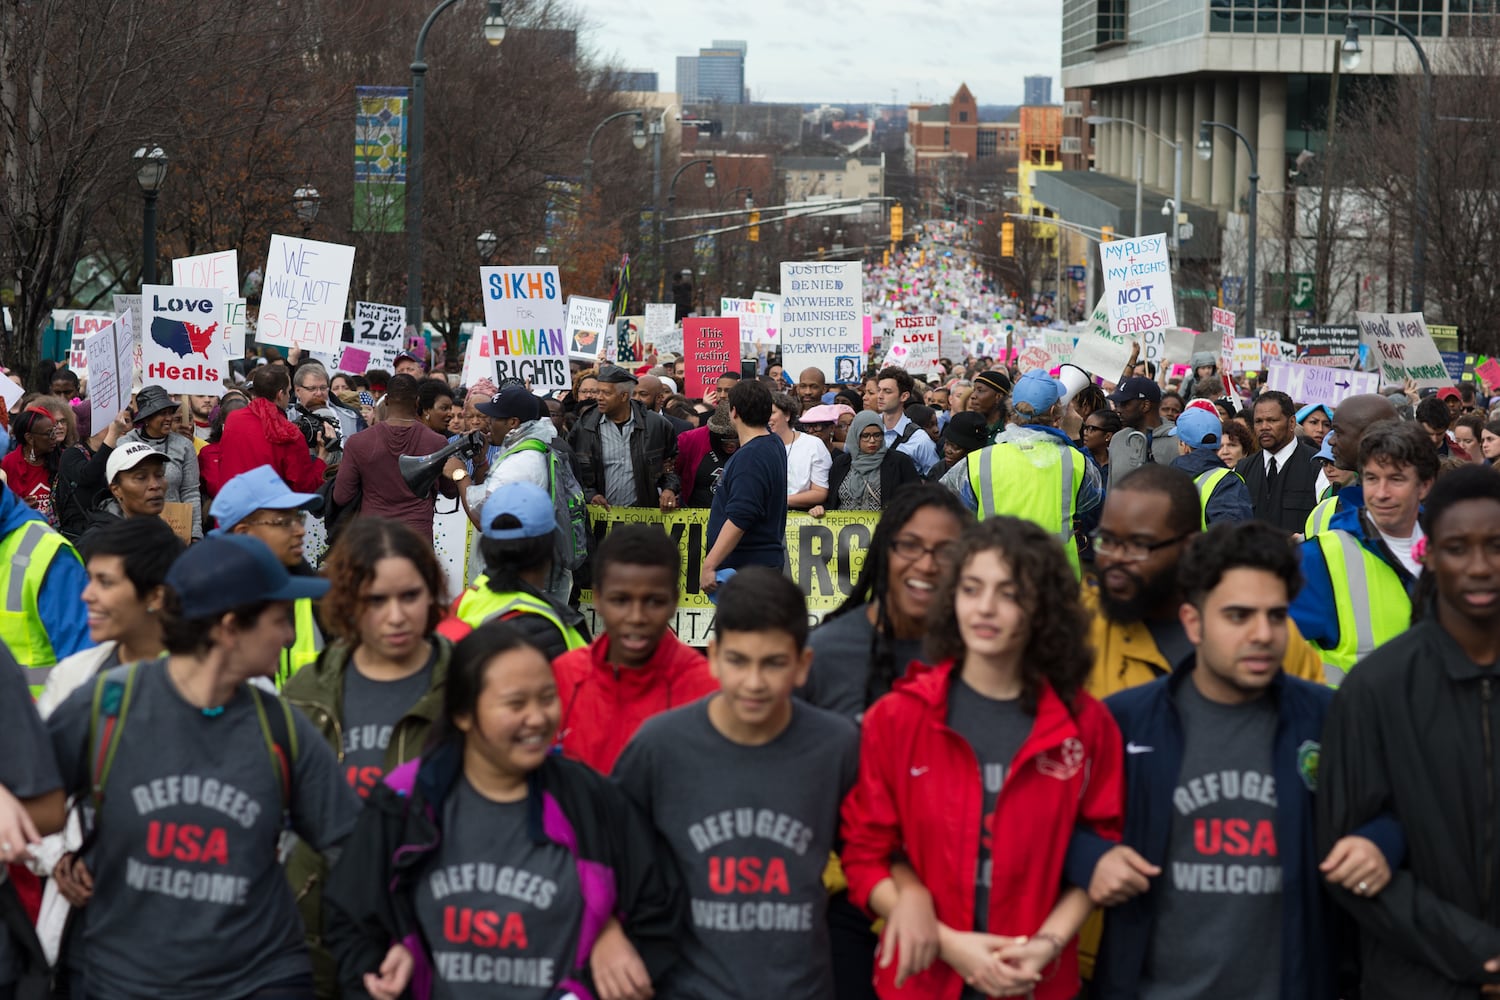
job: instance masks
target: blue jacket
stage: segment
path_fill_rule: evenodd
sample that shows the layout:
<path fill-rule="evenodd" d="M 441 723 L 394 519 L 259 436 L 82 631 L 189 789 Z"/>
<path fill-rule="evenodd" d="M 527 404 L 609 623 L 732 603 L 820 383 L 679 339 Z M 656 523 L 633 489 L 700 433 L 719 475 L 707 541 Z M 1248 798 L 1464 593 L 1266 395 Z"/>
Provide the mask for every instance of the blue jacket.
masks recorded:
<path fill-rule="evenodd" d="M 1301 568 L 1304 584 L 1290 606 L 1290 615 L 1305 638 L 1325 651 L 1335 649 L 1341 641 L 1333 579 L 1319 542 L 1314 538 L 1301 543 Z M 1339 491 L 1340 511 L 1329 521 L 1329 530 L 1343 530 L 1358 539 L 1363 547 L 1391 567 L 1401 581 L 1409 597 L 1414 593 L 1417 581 L 1377 538 L 1372 541 L 1367 535 L 1362 517 L 1363 507 L 1362 492 L 1358 487 L 1350 486 Z"/>
<path fill-rule="evenodd" d="M 1333 692 L 1325 687 L 1279 674 L 1267 695 L 1276 701 L 1279 715 L 1272 761 L 1277 787 L 1276 838 L 1283 869 L 1281 1000 L 1332 1000 L 1337 994 L 1335 976 L 1339 954 L 1329 925 L 1332 913 L 1319 866 L 1314 804 L 1321 733 Z M 1167 869 L 1173 794 L 1181 772 L 1184 737 L 1173 694 L 1192 672 L 1190 668 L 1111 696 L 1104 702 L 1115 718 L 1127 747 L 1141 747 L 1126 754 L 1126 818 L 1123 841 L 1153 864 Z M 1147 892 L 1105 911 L 1104 933 L 1093 981 L 1098 1000 L 1126 1000 L 1137 996 L 1149 951 L 1156 893 L 1164 872 Z M 1115 845 L 1079 827 L 1072 836 L 1065 871 L 1068 882 L 1086 888 L 1101 857 Z M 1405 856 L 1405 840 L 1396 820 L 1381 816 L 1356 832 L 1376 843 L 1394 870 Z"/>
<path fill-rule="evenodd" d="M 1224 478 L 1217 486 L 1209 498 L 1205 511 L 1207 523 L 1211 525 L 1223 522 L 1249 521 L 1254 518 L 1253 502 L 1244 480 L 1237 473 Z M 1229 467 L 1218 457 L 1216 452 L 1204 449 L 1193 449 L 1184 455 L 1180 455 L 1171 463 L 1173 467 L 1184 471 L 1195 478 L 1204 473 Z"/>
<path fill-rule="evenodd" d="M 38 596 L 38 613 L 58 661 L 94 645 L 89 634 L 86 609 L 81 596 L 88 582 L 87 574 L 79 556 L 69 547 L 59 552 L 46 572 Z M 11 489 L 0 490 L 0 536 L 8 535 L 30 521 L 46 521 L 41 515 L 29 507 Z"/>

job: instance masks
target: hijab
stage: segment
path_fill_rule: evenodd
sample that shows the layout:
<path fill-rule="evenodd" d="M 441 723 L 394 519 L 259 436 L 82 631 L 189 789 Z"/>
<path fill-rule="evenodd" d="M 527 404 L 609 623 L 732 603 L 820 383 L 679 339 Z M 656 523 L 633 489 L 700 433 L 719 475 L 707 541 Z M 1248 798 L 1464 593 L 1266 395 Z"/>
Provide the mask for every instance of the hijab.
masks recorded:
<path fill-rule="evenodd" d="M 884 439 L 884 427 L 881 415 L 872 411 L 860 411 L 854 418 L 848 431 L 848 442 L 852 442 L 852 447 L 846 446 L 846 451 L 851 457 L 851 467 L 847 477 L 862 492 L 867 486 L 879 490 L 879 472 L 888 449 Z M 866 428 L 877 427 L 883 432 L 879 450 L 872 454 L 865 453 L 859 446 L 859 436 Z"/>

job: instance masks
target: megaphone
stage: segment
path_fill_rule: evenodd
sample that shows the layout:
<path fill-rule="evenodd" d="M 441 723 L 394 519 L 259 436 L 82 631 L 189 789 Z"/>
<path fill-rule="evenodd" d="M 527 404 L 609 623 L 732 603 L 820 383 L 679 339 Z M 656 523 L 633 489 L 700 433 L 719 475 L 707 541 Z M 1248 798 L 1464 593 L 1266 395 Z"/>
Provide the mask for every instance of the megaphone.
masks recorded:
<path fill-rule="evenodd" d="M 471 458 L 488 444 L 482 432 L 476 431 L 457 438 L 437 451 L 425 456 L 399 456 L 398 461 L 398 472 L 413 494 L 420 498 L 430 497 L 444 466 L 449 458 L 457 456 L 466 459 Z"/>
<path fill-rule="evenodd" d="M 1060 366 L 1058 375 L 1059 381 L 1064 385 L 1064 391 L 1060 399 L 1060 404 L 1066 407 L 1081 390 L 1092 382 L 1090 375 L 1080 367 L 1069 363 Z"/>

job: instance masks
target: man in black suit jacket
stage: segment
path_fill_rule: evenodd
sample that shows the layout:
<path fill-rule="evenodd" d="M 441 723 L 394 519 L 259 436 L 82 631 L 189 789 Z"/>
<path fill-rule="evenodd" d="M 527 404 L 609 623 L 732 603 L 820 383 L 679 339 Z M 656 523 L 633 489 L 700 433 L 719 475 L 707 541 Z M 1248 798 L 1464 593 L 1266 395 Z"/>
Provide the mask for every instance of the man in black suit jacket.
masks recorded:
<path fill-rule="evenodd" d="M 1256 518 L 1275 525 L 1290 534 L 1302 532 L 1308 515 L 1317 502 L 1315 451 L 1295 436 L 1295 404 L 1287 394 L 1277 391 L 1265 391 L 1257 397 L 1253 409 L 1253 429 L 1262 451 L 1245 457 L 1239 462 L 1236 470 L 1249 488 Z"/>

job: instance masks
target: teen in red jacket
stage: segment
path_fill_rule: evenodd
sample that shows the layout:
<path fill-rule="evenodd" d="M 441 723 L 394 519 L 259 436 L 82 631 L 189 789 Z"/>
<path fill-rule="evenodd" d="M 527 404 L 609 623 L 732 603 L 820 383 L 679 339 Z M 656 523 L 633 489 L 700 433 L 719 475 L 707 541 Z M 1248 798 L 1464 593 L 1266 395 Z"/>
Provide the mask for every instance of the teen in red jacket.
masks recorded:
<path fill-rule="evenodd" d="M 1076 825 L 1116 842 L 1121 836 L 1124 794 L 1121 739 L 1109 712 L 1081 689 L 1092 665 L 1076 582 L 1058 542 L 1031 523 L 1000 516 L 968 528 L 958 544 L 963 559 L 945 571 L 929 625 L 929 650 L 938 666 L 918 665 L 864 716 L 859 781 L 843 805 L 844 866 L 853 902 L 888 920 L 887 947 L 875 977 L 879 996 L 944 1000 L 1021 993 L 1043 1000 L 1073 998 L 1080 989 L 1074 937 L 1092 907 L 1084 891 L 1063 886 L 1064 855 Z M 892 857 L 901 852 L 930 894 L 898 890 L 891 876 Z"/>
<path fill-rule="evenodd" d="M 607 774 L 639 726 L 651 717 L 719 690 L 704 656 L 680 641 L 669 627 L 675 615 L 679 598 L 680 560 L 678 546 L 659 525 L 638 524 L 617 526 L 602 542 L 595 557 L 594 606 L 605 632 L 587 647 L 569 651 L 552 662 L 562 713 L 557 742 L 563 754 Z"/>

